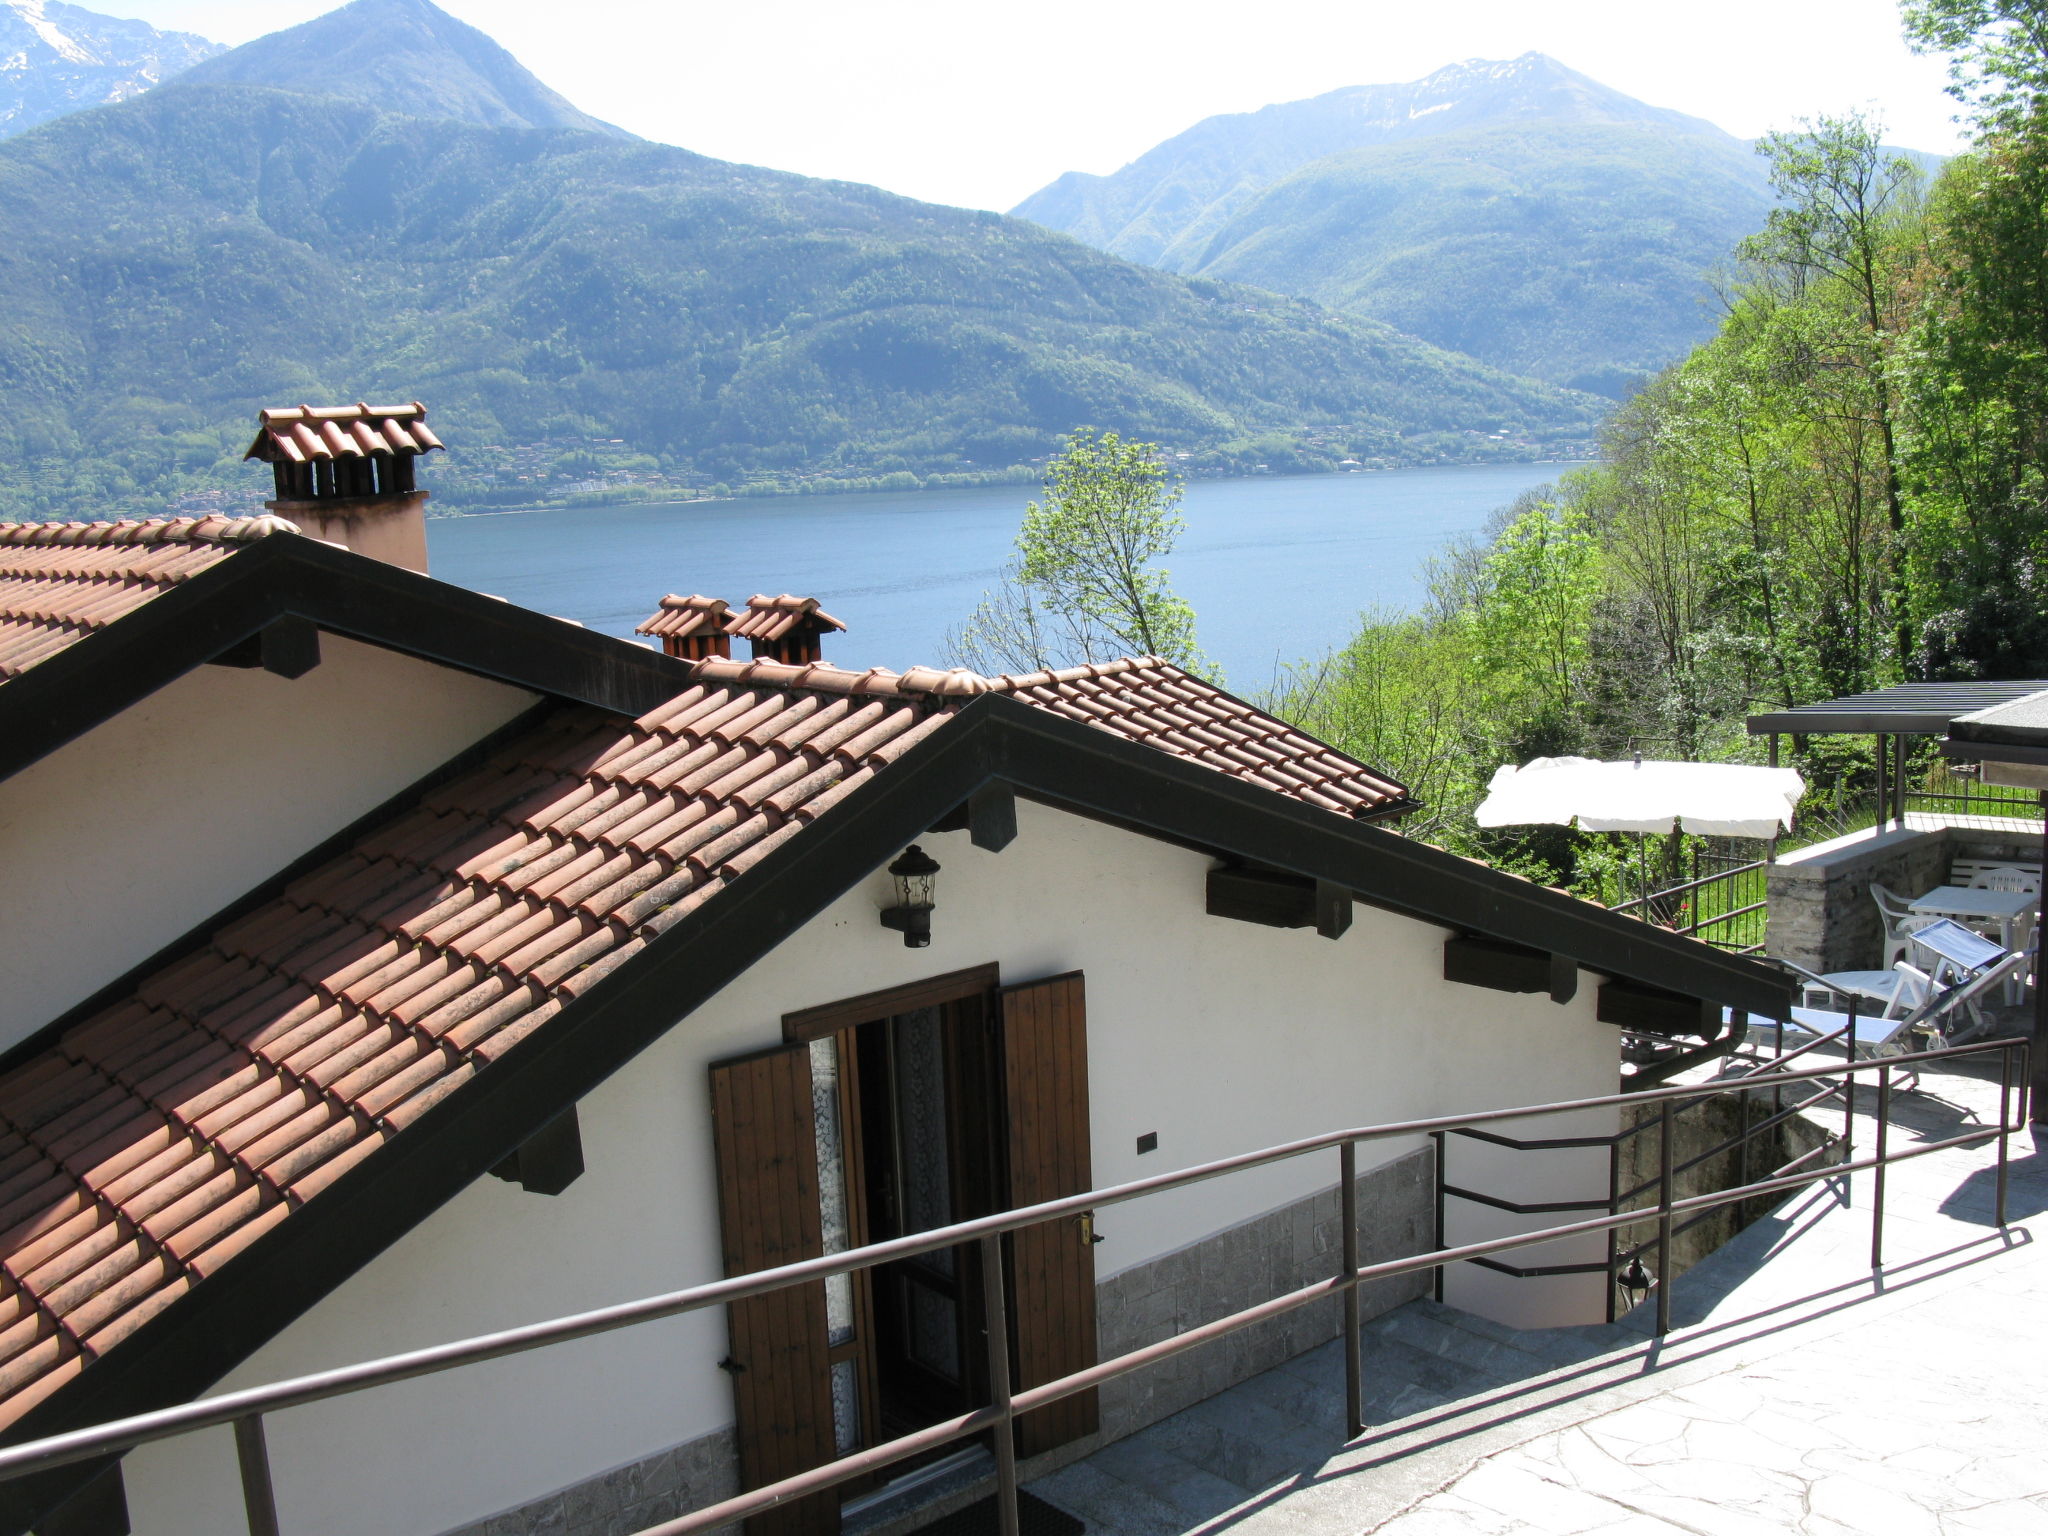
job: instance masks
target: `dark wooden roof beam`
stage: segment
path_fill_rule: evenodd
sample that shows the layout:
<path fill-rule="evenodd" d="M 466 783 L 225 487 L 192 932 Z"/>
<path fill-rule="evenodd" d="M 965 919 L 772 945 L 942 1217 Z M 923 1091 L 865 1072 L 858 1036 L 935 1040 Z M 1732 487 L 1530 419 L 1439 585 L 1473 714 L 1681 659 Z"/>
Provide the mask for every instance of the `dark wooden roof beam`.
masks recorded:
<path fill-rule="evenodd" d="M 1596 1018 L 1630 1031 L 1667 1038 L 1694 1037 L 1712 1041 L 1718 1038 L 1724 1028 L 1723 1007 L 1716 1002 L 1617 978 L 1599 987 Z"/>
<path fill-rule="evenodd" d="M 311 622 L 294 615 L 285 615 L 213 656 L 210 664 L 239 669 L 261 669 L 288 680 L 299 678 L 317 667 L 321 659 L 319 631 Z"/>
<path fill-rule="evenodd" d="M 929 829 L 935 833 L 967 830 L 975 847 L 1000 853 L 1016 838 L 1018 830 L 1014 789 L 1003 781 L 991 781 L 935 821 Z"/>
<path fill-rule="evenodd" d="M 1567 1003 L 1576 995 L 1578 966 L 1570 956 L 1477 935 L 1457 933 L 1445 941 L 1443 976 L 1447 981 L 1511 992 L 1547 993 L 1554 1003 Z"/>
<path fill-rule="evenodd" d="M 1209 915 L 1283 928 L 1314 927 L 1322 937 L 1336 939 L 1348 930 L 1354 916 L 1351 893 L 1331 883 L 1297 875 L 1230 865 L 1212 869 L 1207 876 L 1206 910 Z"/>

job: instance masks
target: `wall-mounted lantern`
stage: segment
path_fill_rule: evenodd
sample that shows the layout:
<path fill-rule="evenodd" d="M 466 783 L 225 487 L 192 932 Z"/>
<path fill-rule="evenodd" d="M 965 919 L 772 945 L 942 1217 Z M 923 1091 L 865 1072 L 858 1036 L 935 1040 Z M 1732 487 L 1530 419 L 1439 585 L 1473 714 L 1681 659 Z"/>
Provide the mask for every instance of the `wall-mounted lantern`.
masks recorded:
<path fill-rule="evenodd" d="M 1647 1296 L 1655 1284 L 1655 1276 L 1644 1264 L 1639 1253 L 1632 1254 L 1615 1276 L 1616 1283 L 1626 1300 L 1627 1309 L 1632 1309 Z"/>
<path fill-rule="evenodd" d="M 931 914 L 935 904 L 936 876 L 941 866 L 916 845 L 912 845 L 887 868 L 896 886 L 897 903 L 881 912 L 880 919 L 883 926 L 903 933 L 906 947 L 916 948 L 929 947 L 931 931 Z"/>

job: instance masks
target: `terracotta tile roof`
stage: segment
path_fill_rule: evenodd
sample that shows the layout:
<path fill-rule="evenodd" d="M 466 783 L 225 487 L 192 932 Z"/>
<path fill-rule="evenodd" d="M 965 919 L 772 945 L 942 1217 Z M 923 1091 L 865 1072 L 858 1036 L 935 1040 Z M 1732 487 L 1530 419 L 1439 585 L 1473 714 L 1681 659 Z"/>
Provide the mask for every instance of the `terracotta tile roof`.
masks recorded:
<path fill-rule="evenodd" d="M 577 707 L 537 729 L 146 981 L 128 999 L 67 1031 L 52 1048 L 0 1078 L 0 1422 L 10 1422 L 218 1268 L 815 817 L 851 794 L 946 718 L 925 701 L 697 685 L 636 722 Z"/>
<path fill-rule="evenodd" d="M 765 644 L 781 640 L 801 626 L 818 630 L 845 630 L 845 624 L 822 611 L 817 600 L 789 595 L 770 596 L 757 594 L 749 599 L 746 610 L 732 618 L 725 627 L 729 635 Z"/>
<path fill-rule="evenodd" d="M 990 689 L 1204 764 L 1235 777 L 1343 815 L 1370 814 L 1408 798 L 1401 784 L 1233 696 L 1156 658 L 1125 658 L 1110 663 L 990 679 Z"/>
<path fill-rule="evenodd" d="M 261 410 L 259 432 L 244 458 L 270 462 L 300 463 L 424 453 L 444 446 L 425 424 L 426 407 L 418 401 L 403 405 L 375 406 L 365 403 L 336 407 L 299 406 Z"/>
<path fill-rule="evenodd" d="M 12 1422 L 220 1268 L 768 854 L 864 786 L 980 694 L 998 691 L 1340 813 L 1399 798 L 1399 787 L 1165 663 L 1146 659 L 1010 679 L 928 669 L 855 673 L 825 666 L 715 660 L 698 663 L 685 690 L 636 721 L 579 706 L 563 710 L 361 839 L 353 849 L 232 922 L 0 1078 L 0 1424 Z"/>
<path fill-rule="evenodd" d="M 0 523 L 0 684 L 233 554 L 240 545 L 276 532 L 298 532 L 294 523 L 269 515 L 243 518 L 219 517 L 114 522 Z"/>
<path fill-rule="evenodd" d="M 725 628 L 730 610 L 724 600 L 697 595 L 685 596 L 670 594 L 663 597 L 656 613 L 636 627 L 635 633 L 666 639 L 678 639 L 705 632 L 715 632 Z"/>
<path fill-rule="evenodd" d="M 697 676 L 772 687 L 822 689 L 873 697 L 925 695 L 958 700 L 989 692 L 1004 693 L 1062 716 L 1098 727 L 1333 812 L 1351 816 L 1384 811 L 1407 799 L 1407 790 L 1397 782 L 1160 658 L 1124 658 L 1111 662 L 1029 674 L 986 677 L 965 669 L 913 668 L 901 674 L 878 668 L 856 674 L 821 663 L 803 666 L 766 661 L 711 660 L 698 663 Z"/>

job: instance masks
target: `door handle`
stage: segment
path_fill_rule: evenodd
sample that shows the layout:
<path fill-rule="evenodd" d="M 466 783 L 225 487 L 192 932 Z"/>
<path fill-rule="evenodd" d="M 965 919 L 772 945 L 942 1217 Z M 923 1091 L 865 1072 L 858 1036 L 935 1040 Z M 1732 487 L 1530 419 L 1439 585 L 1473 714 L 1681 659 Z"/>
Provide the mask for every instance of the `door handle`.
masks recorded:
<path fill-rule="evenodd" d="M 1090 1246 L 1104 1242 L 1104 1236 L 1095 1230 L 1095 1219 L 1092 1212 L 1082 1213 L 1078 1220 L 1079 1228 L 1083 1244 Z"/>

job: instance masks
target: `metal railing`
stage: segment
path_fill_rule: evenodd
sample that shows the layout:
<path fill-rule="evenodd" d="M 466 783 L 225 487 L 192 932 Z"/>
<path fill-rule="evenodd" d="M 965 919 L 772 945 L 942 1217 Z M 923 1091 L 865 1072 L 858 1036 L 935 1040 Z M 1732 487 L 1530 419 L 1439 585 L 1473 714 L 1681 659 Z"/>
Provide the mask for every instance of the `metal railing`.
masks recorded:
<path fill-rule="evenodd" d="M 1904 798 L 1905 813 L 1928 812 L 1940 815 L 1950 825 L 1988 829 L 2004 828 L 2016 820 L 2039 827 L 2045 814 L 2041 798 L 2037 791 L 1983 783 L 1977 775 L 1956 773 L 1951 765 L 1940 761 L 1932 767 L 1919 787 L 1908 786 Z"/>
<path fill-rule="evenodd" d="M 1732 1151 L 1739 1155 L 1738 1184 L 1749 1184 L 1752 1147 L 1766 1134 L 1830 1098 L 1845 1094 L 1845 1084 L 1821 1080 L 1821 1088 L 1786 1105 L 1782 1086 L 1773 1087 L 1771 1112 L 1756 1121 L 1749 1118 L 1748 1095 L 1765 1085 L 1743 1078 L 1718 1078 L 1719 1093 L 1734 1093 L 1741 1103 L 1742 1130 L 1702 1152 L 1674 1163 L 1673 1140 L 1677 1117 L 1713 1102 L 1710 1096 L 1697 1096 L 1675 1106 L 1665 1097 L 1655 1121 L 1646 1118 L 1607 1135 L 1521 1139 L 1469 1128 L 1431 1133 L 1437 1146 L 1435 1236 L 1438 1248 L 1444 1247 L 1448 1200 L 1457 1199 L 1520 1215 L 1602 1210 L 1617 1216 L 1630 1209 L 1641 1216 L 1646 1208 L 1629 1204 L 1656 1189 L 1659 1205 L 1678 1177 Z M 1542 1202 L 1514 1202 L 1450 1182 L 1447 1137 L 1454 1135 L 1523 1152 L 1604 1148 L 1608 1155 L 1606 1198 Z M 1670 1279 L 1675 1268 L 1668 1250 L 1670 1241 L 1717 1215 L 1719 1207 L 1697 1213 L 1651 1239 L 1624 1248 L 1619 1227 L 1608 1230 L 1606 1259 L 1524 1267 L 1483 1256 L 1468 1262 L 1519 1280 L 1601 1272 L 1616 1277 L 1632 1262 L 1655 1250 L 1659 1272 Z M 1623 1144 L 1647 1132 L 1654 1124 L 1659 1132 L 1657 1173 L 1625 1189 L 1621 1186 Z M 1839 1044 L 1854 1033 L 1862 1003 L 1852 995 L 1845 1025 L 1788 1050 L 1780 1029 L 1770 1070 L 1825 1046 Z M 1771 1170 L 1767 1177 L 1789 1173 L 1838 1147 L 1851 1147 L 1853 1105 L 1845 1101 L 1845 1135 L 1826 1137 L 1821 1144 Z M 1609 1284 L 1606 1300 L 1607 1321 L 1616 1320 L 1619 1284 Z M 1443 1301 L 1442 1272 L 1437 1273 L 1436 1300 Z"/>
<path fill-rule="evenodd" d="M 1766 911 L 1765 886 L 1770 860 L 1743 861 L 1701 876 L 1697 871 L 1702 859 L 1694 858 L 1695 878 L 1663 889 L 1615 903 L 1610 909 L 1617 912 L 1641 912 L 1645 920 L 1737 953 L 1753 953 L 1763 948 L 1762 913 Z M 1754 922 L 1741 921 L 1756 914 Z"/>
<path fill-rule="evenodd" d="M 1356 1197 L 1357 1149 L 1361 1143 L 1410 1138 L 1541 1116 L 1660 1102 L 1667 1126 L 1673 1103 L 1725 1091 L 1727 1083 L 1715 1082 L 1375 1125 L 1332 1132 L 1156 1176 L 731 1279 L 230 1393 L 0 1449 L 0 1482 L 118 1455 L 143 1445 L 222 1425 L 233 1427 L 250 1536 L 281 1536 L 263 1419 L 282 1410 L 698 1311 L 969 1242 L 981 1245 L 989 1404 L 648 1528 L 637 1536 L 690 1536 L 826 1490 L 932 1450 L 993 1432 L 1000 1530 L 1007 1536 L 1018 1532 L 1017 1469 L 1011 1426 L 1016 1417 L 1330 1296 L 1343 1298 L 1346 1436 L 1364 1431 L 1359 1285 L 1582 1234 L 1607 1233 L 1645 1220 L 1646 1211 L 1613 1212 L 1371 1264 L 1360 1264 Z M 1018 1390 L 1011 1382 L 1002 1241 L 1003 1235 L 1168 1190 L 1332 1150 L 1338 1152 L 1342 1232 L 1337 1274 L 1049 1382 Z M 1996 1222 L 2005 1227 L 2010 1134 L 2015 1130 L 2014 1087 L 2027 1081 L 2026 1041 L 1985 1042 L 1802 1070 L 1775 1069 L 1740 1081 L 1751 1092 L 1843 1078 L 1850 1094 L 1858 1074 L 1877 1074 L 1880 1113 L 1889 1109 L 1892 1071 L 2000 1051 L 2002 1072 L 1999 1124 L 1894 1152 L 1880 1118 L 1875 1156 L 1858 1162 L 1847 1145 L 1840 1164 L 1771 1175 L 1724 1191 L 1677 1198 L 1666 1170 L 1655 1215 L 1666 1251 L 1678 1218 L 1864 1171 L 1877 1170 L 1872 1265 L 1880 1263 L 1884 1206 L 1883 1169 L 1892 1163 L 1997 1139 Z M 1669 1330 L 1669 1285 L 1658 1285 L 1658 1332 Z"/>

